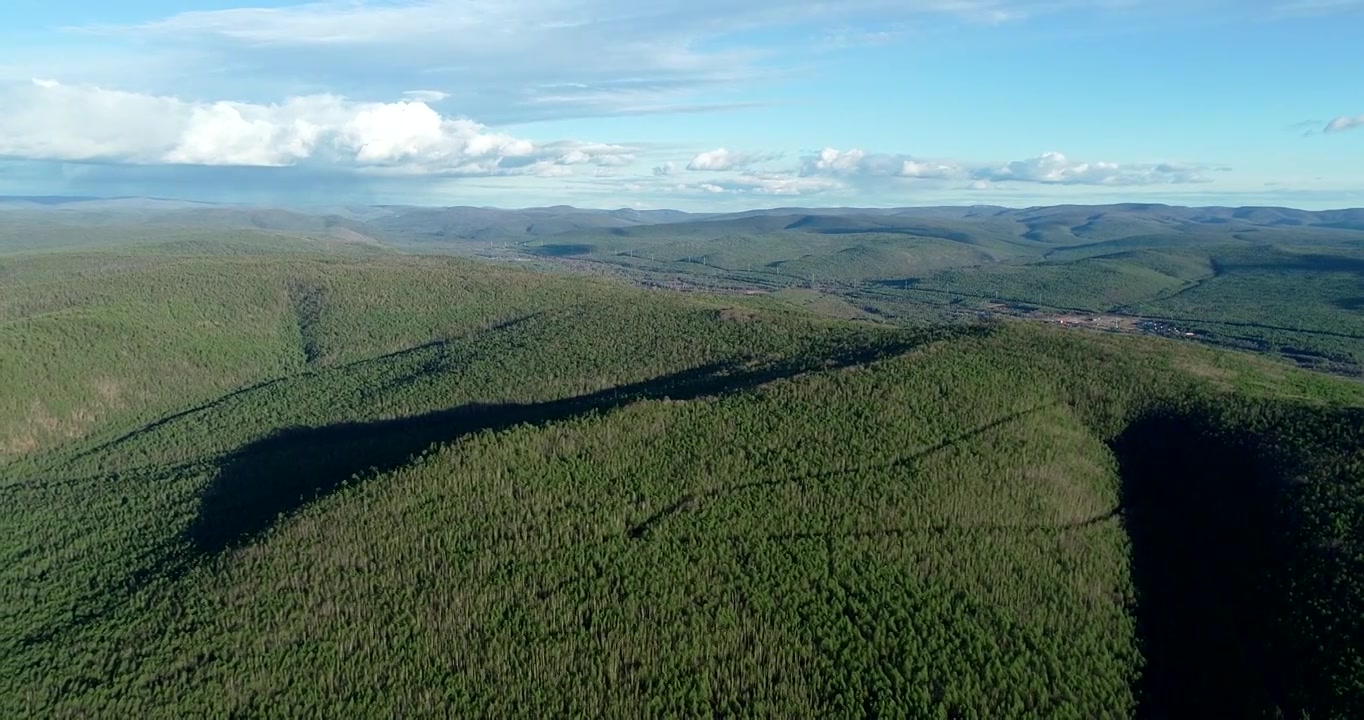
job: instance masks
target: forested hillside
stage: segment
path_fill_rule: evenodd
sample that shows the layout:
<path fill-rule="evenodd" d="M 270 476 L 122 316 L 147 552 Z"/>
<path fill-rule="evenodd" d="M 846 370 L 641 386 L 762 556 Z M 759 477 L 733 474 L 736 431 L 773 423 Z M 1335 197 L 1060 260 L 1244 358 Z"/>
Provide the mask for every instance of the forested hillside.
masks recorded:
<path fill-rule="evenodd" d="M 780 208 L 725 214 L 695 214 L 666 210 L 593 210 L 563 206 L 509 210 L 480 207 L 343 206 L 310 212 L 134 199 L 112 200 L 41 198 L 26 203 L 0 200 L 0 253 L 135 243 L 151 245 L 208 241 L 230 231 L 242 239 L 274 237 L 273 243 L 351 253 L 385 249 L 473 256 L 562 273 L 604 275 L 646 286 L 714 292 L 772 294 L 838 317 L 936 323 L 989 315 L 1055 322 L 1078 315 L 1105 317 L 1095 322 L 1117 331 L 1188 338 L 1193 342 L 1277 354 L 1309 368 L 1364 377 L 1364 292 L 1364 209 L 1309 211 L 1272 207 L 1181 207 L 1153 204 L 1036 207 Z"/>
<path fill-rule="evenodd" d="M 853 322 L 802 312 L 783 294 L 744 297 L 673 293 L 459 258 L 415 256 L 339 236 L 246 231 L 225 239 L 208 232 L 184 241 L 0 256 L 0 587 L 0 715 L 11 717 L 750 715 L 793 717 L 1358 717 L 1364 705 L 1364 385 L 1256 356 L 1159 338 L 1075 331 L 1015 320 L 938 323 Z M 1188 253 L 1131 255 L 1115 273 L 1175 291 L 1183 281 L 1242 282 L 1234 256 Z M 1198 303 L 1195 289 L 1149 301 L 1119 291 L 1104 302 Z M 1086 293 L 1084 277 L 1067 276 L 1072 297 Z"/>

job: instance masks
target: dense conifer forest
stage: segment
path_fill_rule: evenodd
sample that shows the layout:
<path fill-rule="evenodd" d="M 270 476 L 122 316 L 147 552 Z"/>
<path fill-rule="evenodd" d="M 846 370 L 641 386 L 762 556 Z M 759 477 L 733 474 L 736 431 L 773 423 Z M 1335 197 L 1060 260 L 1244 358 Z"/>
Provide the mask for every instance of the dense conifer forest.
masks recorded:
<path fill-rule="evenodd" d="M 709 716 L 999 718 L 1355 718 L 1364 706 L 1364 384 L 1274 357 L 1150 335 L 1068 328 L 1008 314 L 967 312 L 932 291 L 991 296 L 998 289 L 1053 309 L 1134 306 L 1175 317 L 1213 303 L 1222 327 L 1320 341 L 1311 350 L 1340 372 L 1358 360 L 1359 311 L 1336 301 L 1359 292 L 1344 244 L 1328 268 L 1265 269 L 1262 249 L 1082 257 L 965 269 L 966 243 L 907 244 L 929 266 L 915 283 L 876 285 L 885 259 L 852 253 L 847 286 L 735 294 L 739 260 L 698 265 L 693 292 L 641 288 L 639 271 L 606 278 L 552 261 L 543 270 L 293 231 L 180 229 L 119 243 L 18 243 L 0 257 L 0 714 L 6 717 L 405 716 Z M 611 264 L 651 263 L 626 248 Z"/>

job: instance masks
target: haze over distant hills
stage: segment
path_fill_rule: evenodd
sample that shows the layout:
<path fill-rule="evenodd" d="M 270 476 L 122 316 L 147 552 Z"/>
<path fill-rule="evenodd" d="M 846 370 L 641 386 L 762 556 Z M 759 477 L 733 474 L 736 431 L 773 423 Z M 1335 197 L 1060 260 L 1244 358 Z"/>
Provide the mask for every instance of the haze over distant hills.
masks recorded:
<path fill-rule="evenodd" d="M 374 230 L 409 238 L 505 239 L 549 236 L 593 230 L 628 230 L 645 226 L 708 222 L 707 228 L 768 232 L 785 230 L 824 233 L 916 230 L 915 220 L 969 221 L 976 226 L 1041 241 L 1057 241 L 1059 237 L 1092 238 L 1131 234 L 1139 230 L 1188 232 L 1199 225 L 1225 232 L 1265 227 L 1308 227 L 1364 231 L 1364 208 L 1312 211 L 1283 207 L 1193 207 L 1140 203 L 1100 205 L 1063 205 L 1014 208 L 992 205 L 873 208 L 845 207 L 773 207 L 734 212 L 700 213 L 666 209 L 591 209 L 564 205 L 524 208 L 503 208 L 476 206 L 342 205 L 305 210 L 141 197 L 0 196 L 0 210 L 37 215 L 32 219 L 84 222 L 94 215 L 104 222 L 116 220 L 192 226 L 257 228 L 288 231 L 347 223 L 364 223 Z"/>
<path fill-rule="evenodd" d="M 563 205 L 513 209 L 468 206 L 346 205 L 306 209 L 269 208 L 148 198 L 0 197 L 0 253 L 130 243 L 149 247 L 167 243 L 213 253 L 223 252 L 223 233 L 238 233 L 242 252 L 258 252 L 261 247 L 337 249 L 473 256 L 559 272 L 607 275 L 648 287 L 779 294 L 799 305 L 840 317 L 891 322 L 956 320 L 986 312 L 1059 320 L 1081 312 L 1114 329 L 1191 333 L 1212 344 L 1277 353 L 1318 368 L 1358 375 L 1364 364 L 1364 327 L 1360 281 L 1364 271 L 1364 208 L 1310 211 L 1284 207 L 1190 207 L 1137 203 L 1012 208 L 986 205 L 885 208 L 831 207 L 774 207 L 722 213 L 693 213 L 674 210 L 590 209 Z M 1273 299 L 1272 323 L 1258 307 Z"/>

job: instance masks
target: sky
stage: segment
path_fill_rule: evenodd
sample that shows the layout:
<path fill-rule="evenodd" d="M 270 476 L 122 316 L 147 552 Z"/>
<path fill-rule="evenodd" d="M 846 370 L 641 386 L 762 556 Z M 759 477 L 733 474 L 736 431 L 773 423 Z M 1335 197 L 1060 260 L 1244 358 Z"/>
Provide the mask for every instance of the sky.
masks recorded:
<path fill-rule="evenodd" d="M 710 210 L 784 206 L 1044 205 L 1066 203 L 1155 202 L 1188 205 L 1277 205 L 1315 209 L 1364 205 L 1364 0 L 325 0 L 305 3 L 265 0 L 8 0 L 0 26 L 0 195 L 143 196 L 285 206 L 372 204 L 623 207 Z"/>

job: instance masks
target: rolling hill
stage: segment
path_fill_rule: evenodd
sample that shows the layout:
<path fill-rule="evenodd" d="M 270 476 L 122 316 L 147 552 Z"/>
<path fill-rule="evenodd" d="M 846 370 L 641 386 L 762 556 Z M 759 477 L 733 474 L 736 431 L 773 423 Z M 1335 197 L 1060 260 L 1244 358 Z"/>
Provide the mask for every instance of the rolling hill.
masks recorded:
<path fill-rule="evenodd" d="M 924 324 L 849 322 L 798 311 L 777 295 L 733 296 L 643 290 L 625 284 L 262 229 L 74 250 L 12 253 L 0 259 L 0 496 L 9 512 L 1 537 L 0 712 L 7 716 L 394 715 L 719 715 L 971 717 L 1352 717 L 1364 704 L 1364 413 L 1364 386 L 1266 358 L 1158 338 L 1076 332 L 1015 320 Z M 1266 271 L 1257 253 L 1208 255 L 1125 250 L 1114 255 L 1032 265 L 999 259 L 982 266 L 1069 303 L 1142 301 L 1104 288 L 1146 287 L 1169 304 L 1201 302 L 1182 282 L 1240 282 Z M 1273 257 L 1318 279 L 1339 273 L 1341 293 L 1354 268 L 1300 253 Z M 845 249 L 838 263 L 859 276 L 896 260 Z M 816 256 L 837 233 L 795 232 Z M 743 259 L 713 254 L 699 273 Z M 1086 286 L 1106 272 L 1136 274 Z"/>

